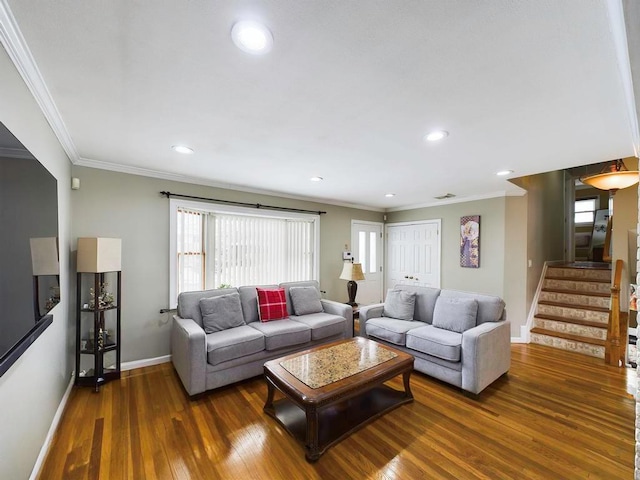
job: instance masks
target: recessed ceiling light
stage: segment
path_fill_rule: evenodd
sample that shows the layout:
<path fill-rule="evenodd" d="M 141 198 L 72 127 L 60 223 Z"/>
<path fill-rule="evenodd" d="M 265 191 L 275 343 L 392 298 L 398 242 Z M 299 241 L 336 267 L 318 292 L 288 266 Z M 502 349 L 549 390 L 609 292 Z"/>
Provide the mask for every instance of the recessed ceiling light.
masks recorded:
<path fill-rule="evenodd" d="M 441 140 L 447 137 L 449 134 L 448 132 L 443 130 L 438 130 L 440 131 L 433 131 L 425 135 L 424 139 L 427 141 L 432 142 Z"/>
<path fill-rule="evenodd" d="M 318 176 L 313 176 L 315 177 L 311 177 L 310 180 L 314 182 L 319 182 L 323 180 L 323 178 Z"/>
<path fill-rule="evenodd" d="M 393 193 L 388 193 L 384 195 L 386 196 L 384 197 L 390 198 L 395 196 L 395 194 Z"/>
<path fill-rule="evenodd" d="M 182 145 L 173 145 L 171 148 L 175 151 L 182 154 L 193 154 L 194 150 L 192 148 Z"/>
<path fill-rule="evenodd" d="M 496 172 L 496 175 L 501 176 L 506 176 L 514 172 L 513 170 L 504 170 Z"/>
<path fill-rule="evenodd" d="M 231 32 L 232 39 L 236 46 L 247 53 L 258 55 L 268 53 L 271 49 L 273 45 L 273 38 L 272 34 L 267 27 L 259 23 L 251 21 L 239 21 L 233 25 Z"/>

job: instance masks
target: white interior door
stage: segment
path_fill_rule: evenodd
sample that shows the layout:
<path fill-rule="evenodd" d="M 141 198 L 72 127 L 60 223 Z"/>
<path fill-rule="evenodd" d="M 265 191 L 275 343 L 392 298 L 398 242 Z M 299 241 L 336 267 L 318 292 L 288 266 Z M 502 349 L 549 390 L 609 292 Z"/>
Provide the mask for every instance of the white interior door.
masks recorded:
<path fill-rule="evenodd" d="M 356 302 L 361 305 L 367 305 L 382 302 L 383 294 L 382 264 L 383 262 L 383 240 L 382 236 L 383 224 L 379 223 L 353 220 L 352 223 L 352 232 L 351 251 L 354 258 L 354 262 L 361 263 L 365 279 L 357 282 L 358 288 L 356 298 Z"/>
<path fill-rule="evenodd" d="M 385 280 L 387 288 L 391 288 L 396 285 L 403 284 L 426 286 L 440 288 L 441 231 L 440 226 L 440 219 L 421 222 L 396 224 L 387 225 L 387 272 Z"/>

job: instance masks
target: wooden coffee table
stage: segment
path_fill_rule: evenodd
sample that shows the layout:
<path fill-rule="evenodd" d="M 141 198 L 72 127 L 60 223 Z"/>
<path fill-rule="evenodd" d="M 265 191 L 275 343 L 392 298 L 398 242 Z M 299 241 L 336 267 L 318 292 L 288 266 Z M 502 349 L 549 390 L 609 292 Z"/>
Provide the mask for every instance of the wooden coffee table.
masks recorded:
<path fill-rule="evenodd" d="M 410 355 L 361 337 L 338 341 L 269 361 L 263 366 L 268 388 L 268 393 L 264 411 L 279 422 L 293 437 L 304 444 L 307 461 L 315 461 L 331 446 L 361 427 L 397 407 L 414 399 L 410 389 L 410 375 L 413 368 L 414 358 Z M 401 374 L 403 375 L 404 391 L 396 390 L 383 383 Z M 273 402 L 276 388 L 286 396 Z"/>

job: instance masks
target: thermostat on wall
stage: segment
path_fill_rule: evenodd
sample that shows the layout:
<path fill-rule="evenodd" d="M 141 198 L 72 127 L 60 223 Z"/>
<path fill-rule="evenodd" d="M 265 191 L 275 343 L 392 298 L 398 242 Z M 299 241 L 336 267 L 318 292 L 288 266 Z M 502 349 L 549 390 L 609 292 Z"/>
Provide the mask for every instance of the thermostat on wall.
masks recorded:
<path fill-rule="evenodd" d="M 344 251 L 343 254 L 343 260 L 352 260 L 353 258 L 352 253 L 348 251 Z"/>

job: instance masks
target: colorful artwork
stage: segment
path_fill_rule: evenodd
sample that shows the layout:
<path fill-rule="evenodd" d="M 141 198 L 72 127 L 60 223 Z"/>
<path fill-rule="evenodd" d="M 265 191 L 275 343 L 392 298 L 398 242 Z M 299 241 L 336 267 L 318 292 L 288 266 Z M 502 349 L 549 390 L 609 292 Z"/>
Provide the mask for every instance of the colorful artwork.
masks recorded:
<path fill-rule="evenodd" d="M 480 215 L 472 215 L 470 216 L 463 216 L 460 221 L 461 229 L 460 252 L 460 266 L 470 268 L 479 268 L 480 264 Z"/>
<path fill-rule="evenodd" d="M 630 296 L 629 309 L 635 311 L 639 310 L 638 309 L 637 298 L 637 285 L 633 284 L 630 284 Z"/>

